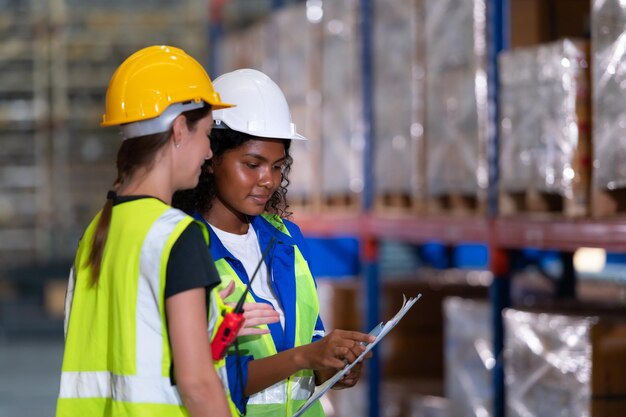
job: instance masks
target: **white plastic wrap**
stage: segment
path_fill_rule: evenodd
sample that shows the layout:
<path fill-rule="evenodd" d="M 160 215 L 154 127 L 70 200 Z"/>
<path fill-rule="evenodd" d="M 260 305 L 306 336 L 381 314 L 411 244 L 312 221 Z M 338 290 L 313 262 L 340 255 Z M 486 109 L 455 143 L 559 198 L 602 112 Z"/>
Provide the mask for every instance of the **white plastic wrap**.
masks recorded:
<path fill-rule="evenodd" d="M 274 27 L 272 21 L 262 20 L 242 31 L 231 32 L 222 37 L 217 46 L 220 67 L 218 70 L 220 74 L 243 68 L 253 68 L 264 72 L 273 79 L 275 79 L 277 66 L 275 57 L 276 51 L 273 34 Z"/>
<path fill-rule="evenodd" d="M 594 186 L 601 189 L 612 189 L 626 187 L 626 96 L 624 92 L 626 88 L 626 2 L 618 0 L 592 0 L 592 9 L 593 86 L 594 148 Z"/>
<path fill-rule="evenodd" d="M 297 127 L 297 131 L 308 139 L 307 141 L 292 141 L 290 152 L 294 162 L 291 169 L 288 198 L 293 197 L 299 201 L 309 200 L 319 192 L 319 180 L 317 180 L 319 161 L 321 106 L 319 75 L 320 71 L 319 62 L 321 43 L 321 23 L 310 18 L 310 5 L 300 3 L 282 9 L 271 18 L 275 26 L 277 53 L 277 76 L 275 80 L 283 91 L 289 104 L 292 118 Z"/>
<path fill-rule="evenodd" d="M 575 317 L 544 313 L 533 313 L 510 309 L 503 311 L 505 332 L 505 382 L 507 395 L 506 412 L 507 417 L 532 417 L 549 416 L 554 417 L 590 417 L 591 396 L 592 346 L 590 340 L 591 328 L 598 319 L 591 317 Z"/>
<path fill-rule="evenodd" d="M 586 99 L 589 93 L 588 76 L 588 61 L 586 44 L 566 39 L 561 41 L 528 48 L 520 48 L 502 53 L 499 58 L 500 68 L 500 190 L 511 192 L 522 192 L 529 189 L 558 194 L 568 198 L 573 198 L 573 185 L 575 176 L 580 174 L 577 160 L 580 156 L 577 152 L 580 141 L 587 140 L 588 134 L 589 110 Z"/>
<path fill-rule="evenodd" d="M 427 0 L 425 17 L 426 27 L 426 60 L 427 64 L 426 81 L 426 163 L 427 167 L 426 186 L 428 195 L 436 196 L 454 193 L 476 196 L 480 189 L 485 189 L 488 181 L 486 151 L 488 112 L 487 107 L 486 48 L 486 6 L 484 0 Z"/>
<path fill-rule="evenodd" d="M 424 92 L 425 72 L 423 56 L 424 39 L 423 32 L 423 13 L 420 2 L 412 0 L 403 0 L 390 2 L 386 0 L 374 0 L 373 48 L 374 58 L 374 118 L 375 134 L 375 186 L 377 194 L 390 193 L 410 195 L 418 194 L 420 184 L 418 163 L 419 157 L 419 144 L 423 140 L 424 126 Z"/>
<path fill-rule="evenodd" d="M 490 310 L 487 302 L 453 297 L 444 298 L 443 308 L 445 321 L 445 389 L 448 402 L 449 416 L 486 417 L 493 415 L 493 396 L 492 369 L 495 364 L 493 352 L 493 336 L 491 328 Z"/>
<path fill-rule="evenodd" d="M 322 45 L 322 165 L 320 175 L 322 179 L 322 190 L 325 197 L 342 196 L 361 192 L 363 188 L 363 156 L 364 142 L 361 115 L 360 71 L 358 32 L 358 2 L 354 0 L 334 0 L 324 2 Z"/>

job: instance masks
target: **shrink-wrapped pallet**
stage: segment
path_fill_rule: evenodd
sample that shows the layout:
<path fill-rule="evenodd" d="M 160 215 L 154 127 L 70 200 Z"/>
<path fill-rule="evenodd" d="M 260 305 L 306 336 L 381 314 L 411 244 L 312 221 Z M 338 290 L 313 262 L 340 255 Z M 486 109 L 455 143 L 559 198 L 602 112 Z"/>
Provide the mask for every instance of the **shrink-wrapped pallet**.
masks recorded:
<path fill-rule="evenodd" d="M 317 19 L 310 5 L 303 3 L 284 8 L 272 17 L 277 38 L 277 76 L 275 80 L 284 93 L 291 111 L 292 120 L 296 125 L 298 133 L 306 137 L 308 141 L 292 141 L 290 151 L 293 163 L 289 177 L 290 181 L 288 197 L 289 202 L 298 210 L 312 208 L 319 203 L 321 190 L 319 179 L 321 120 L 320 71 L 321 41 L 321 21 Z"/>
<path fill-rule="evenodd" d="M 410 205 L 419 198 L 422 185 L 420 158 L 424 131 L 424 89 L 425 73 L 424 62 L 423 9 L 421 1 L 405 0 L 390 2 L 382 0 L 375 0 L 374 5 L 373 46 L 374 66 L 374 131 L 375 151 L 374 156 L 375 190 L 378 202 L 383 206 L 393 205 L 393 197 L 402 197 Z"/>
<path fill-rule="evenodd" d="M 626 138 L 626 68 L 626 3 L 618 0 L 593 0 L 592 5 L 592 46 L 593 56 L 592 79 L 593 105 L 593 151 L 594 157 L 593 166 L 594 212 L 599 215 L 608 215 L 626 212 Z"/>
<path fill-rule="evenodd" d="M 503 313 L 505 341 L 504 348 L 506 402 L 506 415 L 512 417 L 558 416 L 605 417 L 621 417 L 626 407 L 626 381 L 624 377 L 626 370 L 626 324 L 623 320 L 623 310 L 595 310 L 581 311 L 579 306 L 574 314 L 553 312 L 543 311 L 532 312 L 506 308 Z"/>
<path fill-rule="evenodd" d="M 359 58 L 358 23 L 358 2 L 354 0 L 337 0 L 323 3 L 322 61 L 321 76 L 322 117 L 322 165 L 318 176 L 321 178 L 323 199 L 330 204 L 337 202 L 342 205 L 354 203 L 363 189 L 363 158 L 364 140 L 361 117 L 362 107 L 360 76 L 361 70 Z"/>
<path fill-rule="evenodd" d="M 233 31 L 226 34 L 221 38 L 216 47 L 218 51 L 218 59 L 216 63 L 218 72 L 215 77 L 224 73 L 243 68 L 250 68 L 259 70 L 265 73 L 273 79 L 277 76 L 276 44 L 275 25 L 271 20 L 263 19 L 253 25 L 242 30 Z"/>
<path fill-rule="evenodd" d="M 479 201 L 487 185 L 487 170 L 486 147 L 488 129 L 486 61 L 486 6 L 484 0 L 427 0 L 425 17 L 426 31 L 426 173 L 426 188 L 429 199 L 463 194 Z"/>
<path fill-rule="evenodd" d="M 456 297 L 449 297 L 444 299 L 443 307 L 445 322 L 444 326 L 445 338 L 445 387 L 449 416 L 467 416 L 486 417 L 494 415 L 493 410 L 493 395 L 492 370 L 495 363 L 493 352 L 493 333 L 491 328 L 490 307 L 486 301 L 473 300 Z"/>
<path fill-rule="evenodd" d="M 548 416 L 588 416 L 591 396 L 591 357 L 590 331 L 596 319 L 581 317 L 574 317 L 545 313 L 534 313 L 510 309 L 504 311 L 505 343 L 505 382 L 507 393 L 507 416 L 513 417 Z"/>
<path fill-rule="evenodd" d="M 501 209 L 504 214 L 511 214 L 518 211 L 554 211 L 575 217 L 588 214 L 589 192 L 590 113 L 588 45 L 585 41 L 566 40 L 508 51 L 500 55 L 500 175 Z M 560 203 L 553 207 L 541 207 L 539 199 Z"/>

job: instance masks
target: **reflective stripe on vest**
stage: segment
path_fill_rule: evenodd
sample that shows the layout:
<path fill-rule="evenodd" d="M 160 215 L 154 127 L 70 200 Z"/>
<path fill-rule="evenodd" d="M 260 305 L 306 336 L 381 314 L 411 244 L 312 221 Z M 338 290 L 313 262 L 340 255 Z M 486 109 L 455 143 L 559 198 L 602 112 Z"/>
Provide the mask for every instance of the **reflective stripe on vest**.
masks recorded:
<path fill-rule="evenodd" d="M 61 385 L 60 398 L 112 398 L 118 401 L 123 401 L 141 403 L 161 403 L 178 405 L 182 404 L 177 391 L 172 389 L 169 377 L 157 377 L 147 378 L 143 376 L 126 376 L 116 375 L 106 371 L 98 372 L 63 372 L 61 378 Z"/>
<path fill-rule="evenodd" d="M 98 411 L 105 415 L 133 415 L 142 409 L 150 414 L 177 416 L 187 416 L 176 387 L 172 386 L 169 375 L 171 356 L 165 319 L 164 291 L 167 262 L 173 245 L 193 220 L 182 212 L 172 208 L 155 199 L 142 199 L 114 206 L 109 236 L 103 257 L 100 280 L 96 288 L 89 286 L 90 269 L 87 259 L 99 215 L 92 221 L 81 241 L 68 287 L 65 323 L 66 343 L 57 411 L 59 416 L 81 416 Z M 222 318 L 220 311 L 221 303 L 217 290 L 213 290 L 210 299 L 208 336 L 214 333 Z M 236 410 L 228 394 L 227 374 L 224 361 L 215 363 L 216 371 L 223 382 L 231 410 Z M 134 253 L 139 254 L 133 266 L 133 259 L 126 263 L 115 263 L 116 260 Z"/>
<path fill-rule="evenodd" d="M 250 417 L 265 415 L 278 416 L 291 416 L 300 404 L 309 398 L 315 390 L 315 378 L 312 370 L 304 370 L 249 397 L 246 415 Z M 294 345 L 299 346 L 311 343 L 319 311 L 318 297 L 313 278 L 307 264 L 298 247 L 294 245 L 294 256 L 293 265 L 296 283 L 296 327 Z M 268 330 L 268 334 L 239 337 L 239 349 L 251 355 L 256 359 L 275 355 L 277 350 L 267 325 L 258 326 Z M 218 271 L 222 280 L 221 288 L 225 287 L 232 279 L 236 283 L 235 290 L 225 301 L 230 302 L 237 301 L 243 293 L 245 286 L 240 278 L 227 260 L 222 258 L 215 262 Z M 289 233 L 282 220 L 277 216 L 263 215 L 271 225 L 289 237 Z M 324 416 L 321 406 L 313 408 L 304 415 L 311 416 Z M 256 302 L 249 292 L 246 297 L 246 302 Z M 269 410 L 265 409 L 270 405 L 274 406 Z"/>
<path fill-rule="evenodd" d="M 283 380 L 256 394 L 252 395 L 248 401 L 248 405 L 253 404 L 257 405 L 262 404 L 287 403 L 286 389 L 287 385 Z M 291 400 L 301 400 L 306 401 L 315 389 L 315 381 L 314 376 L 304 376 L 302 377 L 294 377 L 290 378 L 291 382 Z"/>

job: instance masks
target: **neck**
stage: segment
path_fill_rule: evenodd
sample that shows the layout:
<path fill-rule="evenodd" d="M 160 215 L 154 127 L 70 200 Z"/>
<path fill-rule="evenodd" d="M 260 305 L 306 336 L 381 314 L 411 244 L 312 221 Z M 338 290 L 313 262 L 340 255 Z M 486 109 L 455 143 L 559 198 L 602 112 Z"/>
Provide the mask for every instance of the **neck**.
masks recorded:
<path fill-rule="evenodd" d="M 158 198 L 159 199 L 169 205 L 171 205 L 172 197 L 175 191 L 174 187 L 171 185 L 168 177 L 163 175 L 158 171 L 153 170 L 149 172 L 143 171 L 138 172 L 118 190 L 118 195 L 146 195 Z"/>
<path fill-rule="evenodd" d="M 226 232 L 243 235 L 248 232 L 250 222 L 248 216 L 229 207 L 223 204 L 223 202 L 216 198 L 212 203 L 211 208 L 203 214 L 204 219 L 212 225 Z"/>

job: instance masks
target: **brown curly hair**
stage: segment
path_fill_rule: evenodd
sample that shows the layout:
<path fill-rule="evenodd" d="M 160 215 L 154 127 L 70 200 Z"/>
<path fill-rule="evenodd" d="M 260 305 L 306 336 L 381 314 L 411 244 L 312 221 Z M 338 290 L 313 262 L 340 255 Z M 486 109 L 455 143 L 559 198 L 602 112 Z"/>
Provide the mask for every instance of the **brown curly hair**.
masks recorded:
<path fill-rule="evenodd" d="M 171 205 L 190 214 L 197 212 L 205 213 L 212 207 L 212 203 L 217 195 L 217 190 L 214 176 L 208 169 L 214 161 L 219 161 L 227 150 L 238 148 L 250 140 L 256 140 L 260 138 L 229 129 L 213 129 L 210 136 L 211 146 L 213 157 L 203 165 L 198 184 L 194 189 L 175 192 Z M 265 211 L 270 214 L 275 214 L 283 218 L 289 218 L 293 213 L 288 211 L 287 188 L 290 182 L 288 176 L 293 160 L 290 155 L 289 150 L 292 140 L 284 140 L 285 152 L 285 162 L 281 174 L 281 180 L 279 188 L 273 194 L 266 204 Z"/>

